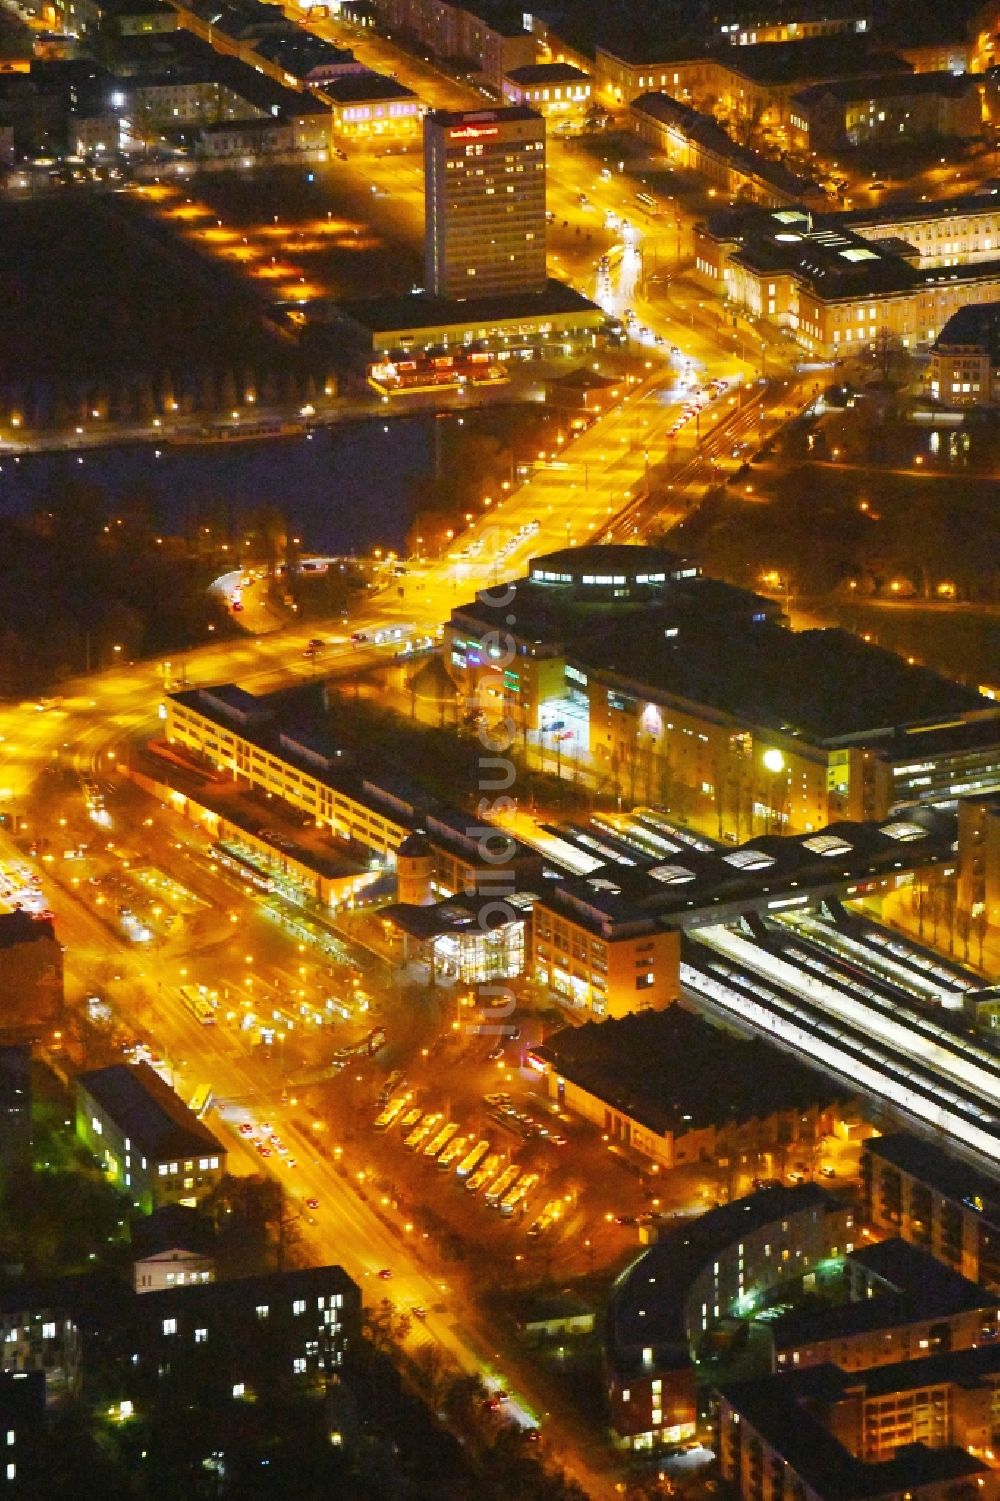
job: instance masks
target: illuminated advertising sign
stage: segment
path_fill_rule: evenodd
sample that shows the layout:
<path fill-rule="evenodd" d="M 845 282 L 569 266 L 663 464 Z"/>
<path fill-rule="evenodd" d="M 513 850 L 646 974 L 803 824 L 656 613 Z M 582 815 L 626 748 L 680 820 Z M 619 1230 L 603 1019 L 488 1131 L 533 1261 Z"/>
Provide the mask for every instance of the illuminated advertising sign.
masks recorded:
<path fill-rule="evenodd" d="M 479 140 L 485 138 L 496 137 L 499 133 L 499 127 L 495 126 L 484 127 L 472 125 L 466 125 L 450 130 L 448 134 L 450 140 Z"/>

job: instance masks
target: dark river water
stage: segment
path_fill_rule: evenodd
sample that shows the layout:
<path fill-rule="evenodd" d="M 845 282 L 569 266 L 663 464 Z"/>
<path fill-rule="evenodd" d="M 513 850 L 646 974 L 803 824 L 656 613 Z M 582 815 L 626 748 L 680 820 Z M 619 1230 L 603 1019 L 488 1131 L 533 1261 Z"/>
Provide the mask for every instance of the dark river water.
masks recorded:
<path fill-rule="evenodd" d="M 310 438 L 302 434 L 288 439 L 195 447 L 163 445 L 159 452 L 149 445 L 30 455 L 0 460 L 0 514 L 23 514 L 34 508 L 54 486 L 85 479 L 102 486 L 112 501 L 124 503 L 138 496 L 148 501 L 164 532 L 179 532 L 196 514 L 215 509 L 228 511 L 234 520 L 262 505 L 278 506 L 308 548 L 335 553 L 359 552 L 376 545 L 400 548 L 414 511 L 416 486 L 434 467 L 435 417 L 427 413 L 383 422 L 374 418 L 320 429 Z"/>

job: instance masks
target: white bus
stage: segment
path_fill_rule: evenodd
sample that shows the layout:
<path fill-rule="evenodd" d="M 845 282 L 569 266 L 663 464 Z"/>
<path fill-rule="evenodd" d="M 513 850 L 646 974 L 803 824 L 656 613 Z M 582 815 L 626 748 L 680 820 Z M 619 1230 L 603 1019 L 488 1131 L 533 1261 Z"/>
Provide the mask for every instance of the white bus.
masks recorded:
<path fill-rule="evenodd" d="M 181 998 L 187 1010 L 203 1025 L 212 1025 L 216 1022 L 215 1008 L 202 990 L 190 985 L 181 985 L 180 990 Z"/>
<path fill-rule="evenodd" d="M 417 629 L 414 623 L 388 625 L 364 629 L 351 633 L 351 642 L 356 645 L 362 645 L 366 644 L 379 646 L 392 644 L 396 645 L 413 635 Z"/>

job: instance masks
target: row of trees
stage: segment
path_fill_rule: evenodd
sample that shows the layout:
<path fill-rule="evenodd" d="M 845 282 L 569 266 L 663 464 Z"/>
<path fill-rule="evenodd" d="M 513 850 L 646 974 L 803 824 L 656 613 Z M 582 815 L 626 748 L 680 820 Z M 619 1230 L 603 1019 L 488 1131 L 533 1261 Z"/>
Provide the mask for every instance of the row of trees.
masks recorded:
<path fill-rule="evenodd" d="M 226 365 L 176 372 L 136 372 L 124 378 L 86 381 L 60 378 L 49 380 L 8 380 L 0 386 L 0 428 L 13 435 L 83 426 L 90 430 L 98 423 L 152 423 L 158 416 L 166 425 L 193 415 L 226 417 L 240 409 L 248 417 L 256 407 L 277 407 L 294 411 L 307 403 L 312 405 L 337 392 L 337 377 L 319 359 L 262 367 L 246 366 L 238 370 Z"/>

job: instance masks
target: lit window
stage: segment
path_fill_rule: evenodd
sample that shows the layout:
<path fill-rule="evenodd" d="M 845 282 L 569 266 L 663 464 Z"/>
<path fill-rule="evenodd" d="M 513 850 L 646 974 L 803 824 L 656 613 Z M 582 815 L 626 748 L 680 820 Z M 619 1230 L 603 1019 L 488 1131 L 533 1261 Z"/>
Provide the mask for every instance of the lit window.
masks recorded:
<path fill-rule="evenodd" d="M 195 1344 L 202 1344 L 207 1342 L 207 1334 L 208 1332 L 206 1328 L 199 1328 L 195 1330 Z"/>
<path fill-rule="evenodd" d="M 6 1469 L 6 1477 L 8 1481 L 13 1481 L 16 1477 L 17 1470 L 15 1463 L 12 1462 L 7 1464 Z"/>
<path fill-rule="evenodd" d="M 293 1302 L 293 1315 L 302 1315 L 306 1310 L 306 1303 L 304 1299 L 298 1299 Z"/>
<path fill-rule="evenodd" d="M 164 1335 L 174 1335 L 177 1331 L 177 1322 L 175 1318 L 167 1318 L 162 1321 L 162 1331 Z"/>
<path fill-rule="evenodd" d="M 8 1429 L 6 1437 L 6 1442 L 8 1446 L 12 1446 L 15 1442 L 16 1437 L 14 1429 Z"/>
<path fill-rule="evenodd" d="M 103 1128 L 101 1122 L 96 1116 L 92 1116 L 92 1128 L 97 1135 L 99 1136 L 103 1134 Z"/>
<path fill-rule="evenodd" d="M 42 1329 L 42 1337 L 45 1339 L 54 1339 L 56 1336 L 56 1326 L 55 1322 L 48 1322 L 43 1324 Z"/>
<path fill-rule="evenodd" d="M 241 1399 L 245 1394 L 245 1384 L 241 1382 L 233 1385 L 232 1390 L 232 1395 L 234 1399 Z"/>
<path fill-rule="evenodd" d="M 158 1174 L 161 1176 L 167 1176 L 169 1169 L 167 1163 L 160 1163 L 158 1166 Z"/>
<path fill-rule="evenodd" d="M 259 1321 L 267 1318 L 269 1313 L 269 1307 L 266 1305 L 257 1305 L 256 1310 L 256 1315 Z"/>
<path fill-rule="evenodd" d="M 306 1361 L 305 1357 L 295 1357 L 293 1360 L 293 1374 L 304 1374 L 306 1370 Z"/>

